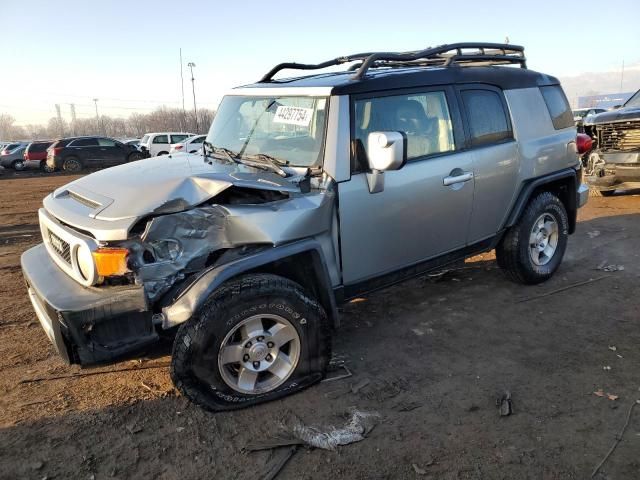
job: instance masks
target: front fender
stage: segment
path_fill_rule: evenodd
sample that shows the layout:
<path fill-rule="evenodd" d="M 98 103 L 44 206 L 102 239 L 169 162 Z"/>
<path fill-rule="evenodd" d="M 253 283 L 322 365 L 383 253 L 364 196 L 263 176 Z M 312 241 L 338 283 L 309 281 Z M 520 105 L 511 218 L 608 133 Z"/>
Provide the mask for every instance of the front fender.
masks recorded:
<path fill-rule="evenodd" d="M 303 253 L 310 253 L 319 285 L 319 296 L 318 300 L 323 306 L 333 325 L 338 325 L 338 315 L 336 302 L 325 258 L 320 243 L 312 239 L 306 239 L 260 251 L 205 270 L 186 288 L 181 292 L 172 304 L 162 308 L 163 318 L 162 327 L 167 329 L 185 322 L 195 314 L 214 291 L 226 281 L 241 274 L 256 270 L 265 265 Z"/>

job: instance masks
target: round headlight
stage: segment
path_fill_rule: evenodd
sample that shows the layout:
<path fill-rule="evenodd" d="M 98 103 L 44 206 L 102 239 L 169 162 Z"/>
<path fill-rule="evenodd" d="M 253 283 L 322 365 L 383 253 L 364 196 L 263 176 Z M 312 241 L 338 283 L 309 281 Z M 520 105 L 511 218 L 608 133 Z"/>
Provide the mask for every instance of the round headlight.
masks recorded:
<path fill-rule="evenodd" d="M 77 249 L 76 254 L 76 258 L 79 269 L 81 273 L 85 280 L 89 280 L 93 278 L 95 274 L 95 266 L 93 257 L 92 253 L 88 247 L 84 245 L 80 245 Z"/>

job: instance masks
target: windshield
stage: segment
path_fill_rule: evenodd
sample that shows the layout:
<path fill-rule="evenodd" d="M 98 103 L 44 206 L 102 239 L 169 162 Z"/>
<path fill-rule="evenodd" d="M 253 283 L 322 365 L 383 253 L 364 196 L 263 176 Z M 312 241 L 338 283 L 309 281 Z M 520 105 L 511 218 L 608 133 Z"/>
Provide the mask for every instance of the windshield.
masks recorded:
<path fill-rule="evenodd" d="M 214 147 L 223 148 L 234 153 L 239 159 L 266 156 L 270 157 L 279 163 L 295 166 L 317 166 L 321 164 L 323 152 L 327 106 L 327 99 L 316 97 L 261 97 L 225 96 L 221 102 L 206 140 Z"/>
<path fill-rule="evenodd" d="M 638 90 L 624 105 L 624 107 L 640 107 L 640 90 Z"/>

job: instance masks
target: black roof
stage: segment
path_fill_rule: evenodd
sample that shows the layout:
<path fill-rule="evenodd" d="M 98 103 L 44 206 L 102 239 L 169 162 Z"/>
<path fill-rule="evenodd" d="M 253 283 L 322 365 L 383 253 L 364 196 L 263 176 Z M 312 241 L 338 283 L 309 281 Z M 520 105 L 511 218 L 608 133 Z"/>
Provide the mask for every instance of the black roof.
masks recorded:
<path fill-rule="evenodd" d="M 370 52 L 341 57 L 317 64 L 281 63 L 270 70 L 258 83 L 245 86 L 255 88 L 280 86 L 295 87 L 331 87 L 333 94 L 352 94 L 403 88 L 469 83 L 483 83 L 497 86 L 503 89 L 515 89 L 560 84 L 556 78 L 527 69 L 524 47 L 518 45 L 472 42 L 467 42 L 430 47 L 424 50 L 404 52 Z M 351 64 L 347 71 L 312 75 L 285 79 L 273 79 L 274 75 L 283 69 L 308 70 L 318 70 L 332 66 Z M 512 68 L 517 65 L 521 68 Z"/>
<path fill-rule="evenodd" d="M 394 89 L 454 84 L 479 83 L 494 85 L 503 89 L 517 89 L 560 84 L 559 80 L 554 77 L 527 69 L 500 66 L 478 67 L 450 66 L 446 67 L 422 67 L 382 69 L 369 72 L 367 76 L 361 79 L 354 79 L 352 71 L 333 73 L 328 73 L 256 83 L 244 87 L 259 88 L 286 87 L 332 87 L 332 93 L 337 95 L 362 93 Z"/>

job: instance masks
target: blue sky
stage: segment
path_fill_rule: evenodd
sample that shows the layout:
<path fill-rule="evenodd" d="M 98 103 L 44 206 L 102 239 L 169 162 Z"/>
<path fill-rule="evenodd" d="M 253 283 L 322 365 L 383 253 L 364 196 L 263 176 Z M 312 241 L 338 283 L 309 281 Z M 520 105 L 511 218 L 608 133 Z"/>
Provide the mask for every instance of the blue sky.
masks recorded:
<path fill-rule="evenodd" d="M 195 62 L 196 92 L 199 106 L 215 107 L 227 88 L 255 81 L 275 64 L 284 61 L 316 62 L 359 51 L 384 50 L 408 50 L 457 41 L 481 41 L 502 42 L 507 35 L 512 43 L 525 46 L 530 68 L 558 76 L 619 70 L 623 59 L 628 66 L 640 64 L 640 1 L 621 0 L 565 2 L 542 0 L 536 2 L 478 1 L 437 2 L 412 0 L 402 2 L 350 1 L 182 1 L 0 0 L 0 112 L 13 114 L 19 124 L 45 121 L 55 113 L 54 104 L 60 103 L 65 116 L 70 103 L 75 103 L 79 118 L 95 115 L 92 98 L 98 98 L 101 112 L 125 116 L 134 111 L 147 112 L 159 104 L 178 107 L 181 103 L 178 48 L 182 47 L 184 63 Z M 186 108 L 192 108 L 190 76 L 185 68 Z"/>

